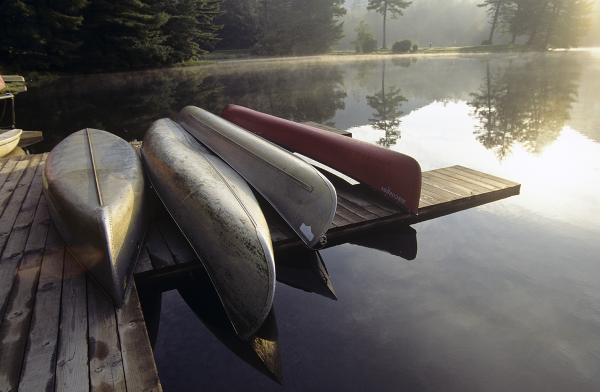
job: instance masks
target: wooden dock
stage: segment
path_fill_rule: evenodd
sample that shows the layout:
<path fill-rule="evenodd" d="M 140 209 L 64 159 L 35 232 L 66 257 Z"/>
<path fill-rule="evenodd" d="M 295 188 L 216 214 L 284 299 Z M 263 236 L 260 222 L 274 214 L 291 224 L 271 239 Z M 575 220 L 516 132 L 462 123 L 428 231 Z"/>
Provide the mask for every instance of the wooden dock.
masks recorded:
<path fill-rule="evenodd" d="M 166 214 L 159 214 L 159 221 L 151 224 L 136 270 L 136 281 L 132 284 L 124 307 L 118 310 L 85 274 L 65 250 L 64 244 L 51 223 L 42 189 L 42 173 L 45 155 L 30 155 L 0 160 L 0 391 L 78 391 L 99 390 L 160 391 L 161 387 L 138 295 L 148 288 L 161 291 L 176 288 L 177 278 L 202 266 Z M 328 232 L 328 246 L 352 240 L 392 224 L 408 225 L 518 194 L 519 184 L 459 166 L 423 172 L 423 188 L 418 216 L 408 215 L 361 185 L 353 185 L 332 176 L 338 195 L 338 209 L 332 226 Z M 265 208 L 271 230 L 276 254 L 302 245 L 296 237 L 273 212 Z"/>
<path fill-rule="evenodd" d="M 115 309 L 106 295 L 91 281 L 67 252 L 62 241 L 50 221 L 45 199 L 42 193 L 42 169 L 46 155 L 29 156 L 0 160 L 0 391 L 85 391 L 92 390 L 113 391 L 160 391 L 161 388 L 136 288 L 134 283 L 129 291 L 125 305 L 120 309 Z"/>

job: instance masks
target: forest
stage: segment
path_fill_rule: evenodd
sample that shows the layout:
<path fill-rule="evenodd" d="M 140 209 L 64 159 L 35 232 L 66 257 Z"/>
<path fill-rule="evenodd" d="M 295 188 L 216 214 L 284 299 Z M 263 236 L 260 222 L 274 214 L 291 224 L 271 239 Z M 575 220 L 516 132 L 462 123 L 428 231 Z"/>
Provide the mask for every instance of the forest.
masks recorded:
<path fill-rule="evenodd" d="M 5 0 L 0 3 L 0 66 L 10 69 L 85 71 L 148 68 L 198 61 L 211 51 L 241 50 L 251 55 L 273 56 L 306 55 L 330 52 L 342 39 L 360 51 L 356 36 L 368 39 L 370 47 L 387 49 L 386 31 L 400 25 L 426 20 L 425 14 L 448 15 L 452 8 L 471 9 L 474 15 L 481 10 L 487 11 L 488 21 L 479 23 L 489 31 L 482 43 L 491 44 L 501 40 L 525 45 L 537 50 L 553 47 L 570 47 L 578 45 L 589 25 L 592 6 L 591 0 L 465 0 L 458 6 L 457 0 L 442 2 L 427 0 L 318 0 L 67 0 L 53 2 L 38 0 Z M 432 36 L 437 27 L 421 23 L 429 32 L 408 31 L 407 35 Z M 462 34 L 477 37 L 482 27 L 467 25 Z M 378 36 L 371 33 L 373 19 L 377 21 Z M 410 14 L 411 7 L 419 10 L 419 14 Z M 455 28 L 459 21 L 448 20 Z M 344 24 L 356 26 L 351 31 Z"/>

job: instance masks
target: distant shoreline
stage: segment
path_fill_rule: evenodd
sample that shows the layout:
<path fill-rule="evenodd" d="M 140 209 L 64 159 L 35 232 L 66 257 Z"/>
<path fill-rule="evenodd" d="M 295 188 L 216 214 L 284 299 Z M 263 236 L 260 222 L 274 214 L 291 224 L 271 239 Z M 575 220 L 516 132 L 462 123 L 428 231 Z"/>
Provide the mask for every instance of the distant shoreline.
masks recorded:
<path fill-rule="evenodd" d="M 370 53 L 357 53 L 353 51 L 334 51 L 327 53 L 311 55 L 287 56 L 257 56 L 247 50 L 231 51 L 215 51 L 198 60 L 175 64 L 170 66 L 113 70 L 104 70 L 85 72 L 40 72 L 32 70 L 19 72 L 25 75 L 29 82 L 48 78 L 102 74 L 114 74 L 134 72 L 157 71 L 181 68 L 206 67 L 222 64 L 265 63 L 289 62 L 345 61 L 368 60 L 394 58 L 410 58 L 444 56 L 471 54 L 484 55 L 502 53 L 550 53 L 556 51 L 571 51 L 591 50 L 591 48 L 578 48 L 537 51 L 523 45 L 482 45 L 478 46 L 442 47 L 422 48 L 415 52 L 401 53 L 394 53 L 390 50 L 380 50 Z"/>

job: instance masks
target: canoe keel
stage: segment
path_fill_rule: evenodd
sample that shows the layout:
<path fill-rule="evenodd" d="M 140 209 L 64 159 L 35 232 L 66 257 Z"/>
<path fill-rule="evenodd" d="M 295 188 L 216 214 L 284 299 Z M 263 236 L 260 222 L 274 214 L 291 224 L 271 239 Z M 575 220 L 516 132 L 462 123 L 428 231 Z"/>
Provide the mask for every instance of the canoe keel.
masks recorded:
<path fill-rule="evenodd" d="M 67 249 L 110 296 L 117 307 L 122 304 L 141 244 L 145 229 L 143 213 L 144 199 L 144 179 L 140 160 L 131 145 L 116 136 L 100 130 L 82 130 L 71 135 L 58 144 L 49 155 L 44 169 L 43 187 L 53 222 L 66 243 Z"/>

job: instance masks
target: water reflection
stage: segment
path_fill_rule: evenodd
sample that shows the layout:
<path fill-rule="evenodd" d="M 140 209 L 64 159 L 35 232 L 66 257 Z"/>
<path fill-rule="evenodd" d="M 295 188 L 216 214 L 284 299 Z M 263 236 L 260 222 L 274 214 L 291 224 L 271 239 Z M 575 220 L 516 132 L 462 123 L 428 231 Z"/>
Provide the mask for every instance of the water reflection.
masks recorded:
<path fill-rule="evenodd" d="M 263 66 L 249 65 L 241 69 L 237 67 L 214 68 L 210 67 L 55 78 L 34 82 L 28 92 L 18 96 L 17 108 L 20 128 L 45 130 L 46 141 L 36 147 L 36 151 L 46 151 L 72 132 L 85 127 L 90 127 L 108 130 L 130 140 L 135 138 L 140 139 L 151 122 L 160 117 L 173 116 L 185 105 L 193 104 L 218 113 L 229 103 L 237 103 L 297 121 L 313 121 L 325 123 L 334 116 L 335 112 L 344 108 L 345 89 L 342 82 L 343 74 L 338 66 L 325 65 L 292 67 L 273 64 Z"/>
<path fill-rule="evenodd" d="M 277 254 L 276 273 L 277 280 L 291 287 L 318 294 L 331 299 L 337 300 L 334 286 L 324 262 L 319 252 L 306 249 L 297 249 L 285 255 Z"/>
<path fill-rule="evenodd" d="M 384 252 L 394 256 L 400 257 L 406 260 L 414 260 L 417 255 L 417 231 L 413 228 L 409 226 L 393 226 L 384 231 L 380 230 L 370 233 L 366 233 L 357 238 L 351 239 L 349 243 L 376 250 Z"/>
<path fill-rule="evenodd" d="M 388 148 L 396 144 L 400 136 L 400 118 L 403 113 L 401 110 L 402 103 L 408 101 L 405 97 L 401 95 L 401 90 L 395 86 L 389 86 L 386 91 L 386 82 L 385 78 L 386 72 L 386 61 L 381 62 L 381 88 L 377 93 L 366 97 L 367 104 L 375 110 L 369 121 L 375 129 L 383 131 L 384 135 L 376 143 Z"/>
<path fill-rule="evenodd" d="M 476 137 L 486 148 L 494 150 L 499 159 L 503 159 L 509 154 L 514 143 L 519 143 L 531 152 L 538 152 L 557 138 L 570 116 L 571 107 L 576 99 L 579 85 L 580 67 L 579 62 L 564 60 L 560 62 L 545 58 L 523 62 L 511 62 L 504 68 L 493 70 L 488 60 L 485 75 L 480 91 L 472 93 L 469 103 L 480 122 L 475 133 Z"/>
<path fill-rule="evenodd" d="M 181 282 L 178 287 L 178 292 L 194 313 L 214 336 L 238 357 L 262 373 L 280 383 L 282 376 L 279 350 L 277 326 L 274 309 L 273 309 L 258 332 L 247 342 L 239 339 L 232 327 L 226 315 L 216 292 L 213 288 L 207 274 L 203 271 L 196 271 L 188 279 Z"/>

